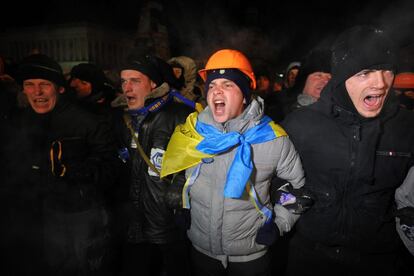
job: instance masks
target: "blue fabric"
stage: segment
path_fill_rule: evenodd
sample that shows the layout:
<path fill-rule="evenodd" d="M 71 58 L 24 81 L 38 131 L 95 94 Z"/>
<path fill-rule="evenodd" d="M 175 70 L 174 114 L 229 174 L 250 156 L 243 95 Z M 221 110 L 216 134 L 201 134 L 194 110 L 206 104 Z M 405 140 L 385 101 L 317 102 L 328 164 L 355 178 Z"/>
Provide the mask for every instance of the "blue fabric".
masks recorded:
<path fill-rule="evenodd" d="M 188 99 L 181 95 L 180 92 L 174 89 L 171 89 L 166 97 L 159 98 L 148 105 L 138 109 L 132 109 L 128 110 L 128 112 L 131 116 L 146 115 L 150 112 L 155 112 L 159 110 L 164 104 L 168 102 L 174 98 L 181 100 L 184 104 L 193 108 L 195 108 L 195 102 Z"/>
<path fill-rule="evenodd" d="M 155 112 L 157 111 L 166 103 L 172 98 L 169 94 L 168 96 L 165 100 L 165 97 L 160 98 L 141 108 L 137 109 L 130 109 L 127 111 L 131 116 L 146 115 L 150 112 Z"/>
<path fill-rule="evenodd" d="M 180 100 L 186 105 L 192 107 L 194 109 L 196 108 L 195 103 L 195 102 L 185 97 L 178 91 L 174 89 L 171 89 L 169 94 L 176 98 Z"/>
<path fill-rule="evenodd" d="M 271 120 L 268 116 L 264 116 L 258 125 L 250 129 L 243 134 L 236 132 L 222 133 L 212 126 L 201 122 L 197 120 L 196 127 L 197 132 L 205 138 L 197 145 L 196 149 L 204 153 L 211 154 L 219 154 L 227 151 L 234 146 L 239 146 L 236 153 L 235 158 L 232 163 L 227 175 L 224 191 L 224 196 L 228 198 L 240 198 L 242 195 L 253 169 L 253 164 L 251 158 L 251 144 L 263 143 L 275 139 L 277 136 L 269 124 Z"/>
<path fill-rule="evenodd" d="M 176 98 L 180 100 L 186 105 L 191 107 L 195 110 L 195 102 L 188 99 L 181 95 L 178 90 L 172 89 L 171 89 L 167 95 L 154 101 L 148 105 L 138 109 L 130 109 L 126 112 L 131 116 L 132 124 L 132 125 L 135 131 L 138 132 L 140 127 L 140 125 L 137 120 L 138 115 L 139 116 L 146 116 L 150 113 L 156 112 L 162 108 L 163 106 L 174 98 Z"/>

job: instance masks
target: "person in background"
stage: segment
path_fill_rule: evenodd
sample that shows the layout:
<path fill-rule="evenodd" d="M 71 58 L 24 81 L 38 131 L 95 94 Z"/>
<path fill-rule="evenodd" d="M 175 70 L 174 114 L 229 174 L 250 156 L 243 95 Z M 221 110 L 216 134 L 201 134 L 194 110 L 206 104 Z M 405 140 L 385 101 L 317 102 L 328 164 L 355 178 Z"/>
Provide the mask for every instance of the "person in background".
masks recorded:
<path fill-rule="evenodd" d="M 2 221 L 0 228 L 1 235 L 0 238 L 1 249 L 0 257 L 4 263 L 0 268 L 0 275 L 8 275 L 13 271 L 18 273 L 23 270 L 16 269 L 20 264 L 15 260 L 18 260 L 17 254 L 21 257 L 25 258 L 21 251 L 29 250 L 31 244 L 23 242 L 19 242 L 24 235 L 19 236 L 23 232 L 19 224 L 19 230 L 15 229 L 16 221 L 21 219 L 15 217 L 19 214 L 16 209 L 16 195 L 17 191 L 10 181 L 12 174 L 10 158 L 14 155 L 13 150 L 13 141 L 16 140 L 13 120 L 19 113 L 19 109 L 17 103 L 17 94 L 21 93 L 18 85 L 8 70 L 6 62 L 0 55 L 0 163 L 2 164 L 0 167 L 0 206 Z M 16 250 L 16 245 L 20 245 L 22 250 Z M 30 225 L 31 220 L 28 220 L 28 225 Z M 31 201 L 26 204 L 30 206 Z M 26 267 L 30 266 L 25 263 Z M 35 268 L 33 271 L 37 272 Z"/>
<path fill-rule="evenodd" d="M 116 111 L 114 126 L 117 135 L 119 156 L 124 163 L 121 184 L 128 186 L 129 196 L 126 200 L 129 207 L 125 213 L 129 214 L 127 221 L 126 243 L 122 254 L 121 275 L 161 275 L 165 273 L 169 275 L 189 275 L 189 260 L 185 236 L 175 223 L 173 210 L 169 208 L 165 200 L 165 195 L 170 183 L 170 179 L 161 179 L 159 175 L 164 153 L 171 135 L 177 125 L 184 122 L 188 114 L 194 111 L 195 103 L 181 96 L 180 101 L 187 103 L 192 103 L 191 107 L 175 101 L 175 94 L 171 88 L 171 84 L 176 80 L 171 67 L 168 63 L 153 55 L 135 56 L 131 55 L 126 64 L 121 67 L 120 74 L 122 88 L 127 104 L 127 111 L 122 108 Z"/>
<path fill-rule="evenodd" d="M 255 94 L 259 96 L 263 99 L 266 99 L 272 92 L 273 94 L 272 88 L 272 84 L 270 79 L 270 75 L 267 69 L 262 68 L 264 69 L 260 69 L 256 70 L 256 80 L 257 86 L 254 92 Z"/>
<path fill-rule="evenodd" d="M 301 66 L 301 62 L 295 61 L 290 63 L 287 67 L 285 71 L 282 90 L 277 94 L 283 110 L 282 119 L 288 114 L 291 107 L 296 100 L 299 92 L 295 89 L 296 78 L 300 71 Z"/>
<path fill-rule="evenodd" d="M 72 67 L 70 74 L 69 85 L 74 91 L 77 102 L 90 111 L 98 114 L 107 115 L 110 111 L 110 104 L 113 99 L 115 99 L 115 90 L 112 86 L 102 70 L 97 65 L 89 63 L 82 63 Z"/>
<path fill-rule="evenodd" d="M 320 97 L 321 92 L 331 78 L 330 69 L 330 51 L 323 49 L 314 49 L 307 55 L 299 72 L 296 79 L 294 89 L 298 91 L 297 101 L 293 104 L 287 112 L 290 112 L 297 109 L 311 104 L 317 101 Z"/>
<path fill-rule="evenodd" d="M 16 203 L 23 202 L 26 206 L 20 231 L 28 231 L 22 240 L 36 240 L 38 247 L 23 252 L 19 259 L 23 260 L 19 269 L 29 269 L 24 265 L 32 260 L 23 259 L 31 251 L 40 267 L 39 275 L 102 275 L 106 270 L 109 237 L 107 223 L 107 213 L 104 207 L 102 195 L 106 188 L 110 186 L 116 173 L 116 150 L 114 140 L 109 130 L 109 125 L 104 121 L 68 101 L 65 94 L 65 81 L 60 65 L 50 57 L 40 54 L 34 54 L 25 58 L 19 65 L 17 77 L 30 106 L 22 112 L 15 122 L 16 131 L 12 158 L 10 167 L 14 169 L 9 180 L 16 190 Z M 14 250 L 23 250 L 17 246 Z M 41 237 L 37 236 L 40 231 Z"/>
<path fill-rule="evenodd" d="M 283 119 L 283 108 L 280 95 L 278 92 L 273 91 L 273 86 L 269 72 L 265 69 L 259 69 L 256 78 L 257 83 L 257 87 L 254 92 L 254 94 L 260 96 L 264 100 L 265 114 L 269 116 L 271 119 L 277 123 Z"/>
<path fill-rule="evenodd" d="M 197 85 L 197 67 L 195 62 L 192 58 L 185 56 L 176 56 L 178 57 L 173 57 L 167 61 L 172 67 L 175 75 L 181 82 L 182 86 L 178 89 L 183 96 L 195 102 L 203 103 L 203 96 L 200 89 Z"/>
<path fill-rule="evenodd" d="M 271 261 L 267 252 L 268 247 L 281 235 L 291 229 L 302 210 L 295 202 L 293 194 L 289 194 L 288 187 L 298 192 L 297 202 L 311 199 L 300 195 L 305 180 L 299 156 L 284 130 L 274 123 L 269 117 L 264 115 L 263 99 L 251 97 L 251 92 L 256 86 L 256 80 L 250 62 L 242 52 L 231 49 L 223 49 L 214 53 L 209 59 L 204 69 L 198 72 L 205 81 L 208 106 L 200 113 L 193 113 L 188 116 L 185 124 L 178 126 L 171 138 L 162 165 L 161 178 L 186 170 L 187 181 L 182 191 L 178 189 L 177 198 L 182 198 L 181 211 L 181 219 L 193 246 L 191 255 L 195 275 L 257 275 L 270 275 L 269 267 Z M 290 183 L 278 204 L 272 206 L 269 201 L 270 179 L 276 174 Z M 292 201 L 284 201 L 288 196 Z"/>
<path fill-rule="evenodd" d="M 408 72 L 402 72 L 396 75 L 394 82 L 393 87 L 394 88 L 398 98 L 401 106 L 409 110 L 414 110 L 414 72 L 410 71 Z"/>
<path fill-rule="evenodd" d="M 301 157 L 306 175 L 306 186 L 315 199 L 315 205 L 302 216 L 296 225 L 294 234 L 290 242 L 287 269 L 287 275 L 399 275 L 397 270 L 398 250 L 403 246 L 397 234 L 395 223 L 394 195 L 396 190 L 403 182 L 409 170 L 414 164 L 413 158 L 414 146 L 414 124 L 414 113 L 400 108 L 392 90 L 396 66 L 396 53 L 394 44 L 384 31 L 375 27 L 362 25 L 347 29 L 337 37 L 332 47 L 331 62 L 332 77 L 317 102 L 311 105 L 303 107 L 289 114 L 281 124 L 289 134 Z"/>
<path fill-rule="evenodd" d="M 301 62 L 295 61 L 290 63 L 289 64 L 286 69 L 284 77 L 283 85 L 284 89 L 288 89 L 294 87 L 296 80 L 296 78 L 300 70 L 301 66 Z"/>

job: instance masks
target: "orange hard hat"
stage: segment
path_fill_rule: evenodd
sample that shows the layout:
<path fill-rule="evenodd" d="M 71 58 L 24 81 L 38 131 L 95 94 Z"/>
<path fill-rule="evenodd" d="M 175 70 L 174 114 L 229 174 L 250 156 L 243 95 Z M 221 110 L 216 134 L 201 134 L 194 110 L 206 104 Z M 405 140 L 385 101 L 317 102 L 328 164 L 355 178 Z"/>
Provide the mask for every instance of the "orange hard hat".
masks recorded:
<path fill-rule="evenodd" d="M 208 60 L 204 69 L 198 71 L 199 74 L 205 82 L 207 78 L 207 73 L 209 70 L 220 69 L 237 69 L 244 73 L 250 80 L 250 87 L 255 90 L 256 86 L 256 79 L 251 65 L 249 61 L 245 55 L 241 52 L 237 50 L 227 49 L 223 49 L 214 53 Z"/>
<path fill-rule="evenodd" d="M 396 75 L 393 86 L 394 88 L 401 89 L 414 88 L 414 73 L 408 72 L 403 72 L 405 73 L 400 73 Z"/>

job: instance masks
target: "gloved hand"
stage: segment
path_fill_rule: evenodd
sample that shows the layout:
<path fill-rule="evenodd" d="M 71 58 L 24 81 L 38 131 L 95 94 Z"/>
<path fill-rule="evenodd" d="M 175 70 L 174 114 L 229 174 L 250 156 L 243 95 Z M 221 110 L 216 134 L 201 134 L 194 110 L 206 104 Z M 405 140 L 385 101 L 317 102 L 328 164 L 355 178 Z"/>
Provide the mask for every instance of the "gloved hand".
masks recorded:
<path fill-rule="evenodd" d="M 176 224 L 181 230 L 185 231 L 191 228 L 191 218 L 190 209 L 183 208 L 179 208 L 174 210 L 174 219 Z"/>
<path fill-rule="evenodd" d="M 402 225 L 406 225 L 410 227 L 414 227 L 414 207 L 403 207 L 405 208 L 398 209 L 395 216 L 400 218 L 400 224 Z"/>
<path fill-rule="evenodd" d="M 258 231 L 256 238 L 256 243 L 269 246 L 273 244 L 280 236 L 280 232 L 278 226 L 272 221 L 265 223 Z"/>
<path fill-rule="evenodd" d="M 414 207 L 403 207 L 405 208 L 398 209 L 396 213 L 396 217 L 400 218 L 400 226 L 405 235 L 410 241 L 414 241 Z"/>
<path fill-rule="evenodd" d="M 182 191 L 185 181 L 185 176 L 177 173 L 171 181 L 172 182 L 165 185 L 168 185 L 165 191 L 164 198 L 165 203 L 169 209 L 178 209 L 182 208 Z"/>
<path fill-rule="evenodd" d="M 302 190 L 304 189 L 294 189 L 290 183 L 287 183 L 282 186 L 276 191 L 276 197 L 277 203 L 283 206 L 290 211 L 295 214 L 301 214 L 305 212 L 312 207 L 314 203 L 313 199 Z"/>

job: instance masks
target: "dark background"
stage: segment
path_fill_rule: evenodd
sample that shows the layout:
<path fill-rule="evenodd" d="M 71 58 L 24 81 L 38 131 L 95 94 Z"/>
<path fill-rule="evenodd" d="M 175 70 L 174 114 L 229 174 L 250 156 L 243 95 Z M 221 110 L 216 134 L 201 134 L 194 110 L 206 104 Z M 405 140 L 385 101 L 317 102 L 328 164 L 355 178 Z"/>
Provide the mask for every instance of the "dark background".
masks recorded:
<path fill-rule="evenodd" d="M 410 0 L 385 1 L 379 0 L 306 1 L 302 2 L 296 1 L 255 0 L 251 1 L 231 0 L 212 0 L 196 1 L 160 0 L 163 10 L 160 15 L 161 23 L 168 27 L 172 56 L 186 55 L 199 59 L 206 59 L 211 53 L 220 48 L 228 47 L 240 49 L 257 60 L 261 60 L 274 66 L 282 66 L 293 60 L 298 60 L 312 48 L 321 43 L 328 43 L 343 29 L 356 24 L 376 24 L 391 32 L 393 38 L 401 48 L 414 47 L 414 1 Z M 18 1 L 3 3 L 0 30 L 15 27 L 32 26 L 45 24 L 68 23 L 84 21 L 101 24 L 113 28 L 134 32 L 137 28 L 141 9 L 145 1 L 119 0 L 87 1 L 82 0 L 64 1 L 39 0 L 28 2 Z"/>

